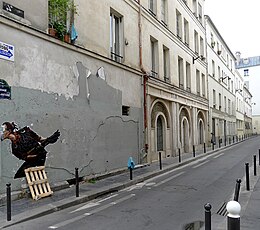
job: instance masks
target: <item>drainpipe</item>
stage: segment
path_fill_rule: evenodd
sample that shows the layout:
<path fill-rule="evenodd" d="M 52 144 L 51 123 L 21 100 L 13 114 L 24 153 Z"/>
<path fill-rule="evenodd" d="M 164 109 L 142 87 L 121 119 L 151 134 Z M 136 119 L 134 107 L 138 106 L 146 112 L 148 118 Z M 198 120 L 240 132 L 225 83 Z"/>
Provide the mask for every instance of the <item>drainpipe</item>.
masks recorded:
<path fill-rule="evenodd" d="M 147 88 L 147 83 L 148 77 L 146 72 L 143 66 L 142 53 L 142 22 L 141 24 L 142 9 L 141 5 L 140 0 L 138 0 L 139 7 L 138 18 L 138 23 L 139 41 L 139 65 L 141 70 L 143 74 L 143 100 L 144 125 L 144 146 L 145 152 L 146 154 L 148 150 L 147 137 L 147 96 L 146 92 Z"/>

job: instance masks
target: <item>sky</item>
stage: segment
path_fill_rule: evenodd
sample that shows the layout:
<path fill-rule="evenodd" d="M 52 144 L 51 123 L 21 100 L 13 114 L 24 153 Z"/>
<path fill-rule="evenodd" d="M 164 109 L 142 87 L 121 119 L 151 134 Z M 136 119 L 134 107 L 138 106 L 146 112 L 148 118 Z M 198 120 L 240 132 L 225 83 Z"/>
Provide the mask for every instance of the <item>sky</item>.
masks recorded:
<path fill-rule="evenodd" d="M 240 0 L 205 0 L 205 14 L 209 16 L 215 25 L 227 44 L 235 56 L 236 51 L 241 51 L 241 58 L 245 57 L 260 56 L 260 15 L 260 0 L 246 0 L 248 1 Z"/>

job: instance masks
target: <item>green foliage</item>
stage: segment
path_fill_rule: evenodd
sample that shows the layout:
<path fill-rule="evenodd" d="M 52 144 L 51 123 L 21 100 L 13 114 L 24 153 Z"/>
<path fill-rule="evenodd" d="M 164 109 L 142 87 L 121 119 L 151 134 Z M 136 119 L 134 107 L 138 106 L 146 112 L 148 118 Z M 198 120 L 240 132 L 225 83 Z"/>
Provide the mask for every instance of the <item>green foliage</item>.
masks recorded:
<path fill-rule="evenodd" d="M 75 15 L 73 14 L 77 14 L 77 8 L 74 3 L 73 0 L 49 0 L 48 6 L 49 14 L 49 26 L 57 30 L 57 34 L 59 38 L 62 38 L 67 31 L 66 30 L 66 24 L 69 13 Z"/>

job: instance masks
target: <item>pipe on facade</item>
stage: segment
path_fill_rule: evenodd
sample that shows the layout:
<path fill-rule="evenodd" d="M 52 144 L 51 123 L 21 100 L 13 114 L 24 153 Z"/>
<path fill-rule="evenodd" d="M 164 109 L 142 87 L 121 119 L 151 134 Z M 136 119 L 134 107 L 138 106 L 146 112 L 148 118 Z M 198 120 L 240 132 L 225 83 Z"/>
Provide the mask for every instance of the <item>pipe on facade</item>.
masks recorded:
<path fill-rule="evenodd" d="M 142 46 L 142 26 L 141 21 L 142 11 L 142 7 L 140 1 L 141 0 L 138 0 L 139 7 L 138 18 L 138 22 L 139 48 L 139 65 L 141 70 L 143 74 L 143 94 L 144 102 L 143 100 L 144 122 L 144 144 L 146 154 L 148 149 L 148 144 L 146 143 L 147 129 L 147 96 L 146 92 L 147 88 L 147 82 L 148 78 L 147 73 L 144 68 L 143 66 L 142 51 L 143 53 Z"/>

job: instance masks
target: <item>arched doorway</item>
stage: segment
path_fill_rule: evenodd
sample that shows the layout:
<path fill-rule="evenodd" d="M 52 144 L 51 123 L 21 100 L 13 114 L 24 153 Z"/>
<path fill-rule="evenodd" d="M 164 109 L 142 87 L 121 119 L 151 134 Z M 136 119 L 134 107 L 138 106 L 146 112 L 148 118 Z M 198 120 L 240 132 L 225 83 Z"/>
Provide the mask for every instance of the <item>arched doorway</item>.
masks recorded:
<path fill-rule="evenodd" d="M 198 144 L 201 145 L 204 143 L 205 143 L 205 132 L 206 134 L 205 127 L 205 118 L 202 111 L 199 111 L 197 117 L 197 132 L 198 140 Z"/>
<path fill-rule="evenodd" d="M 198 144 L 203 144 L 205 141 L 204 129 L 204 125 L 202 120 L 199 120 L 198 129 Z"/>
<path fill-rule="evenodd" d="M 164 140 L 163 129 L 163 123 L 162 118 L 160 115 L 157 119 L 157 151 L 163 151 L 163 144 Z"/>
<path fill-rule="evenodd" d="M 189 152 L 189 137 L 190 139 L 189 134 L 189 123 L 186 117 L 185 116 L 182 120 L 181 125 L 181 146 L 184 150 L 184 152 Z"/>

